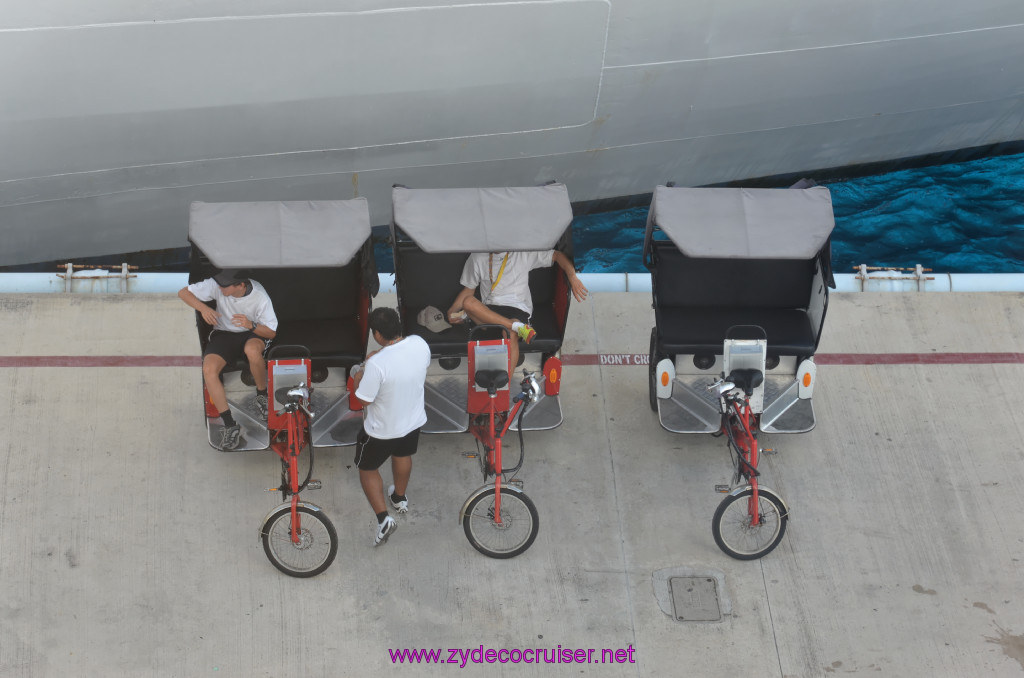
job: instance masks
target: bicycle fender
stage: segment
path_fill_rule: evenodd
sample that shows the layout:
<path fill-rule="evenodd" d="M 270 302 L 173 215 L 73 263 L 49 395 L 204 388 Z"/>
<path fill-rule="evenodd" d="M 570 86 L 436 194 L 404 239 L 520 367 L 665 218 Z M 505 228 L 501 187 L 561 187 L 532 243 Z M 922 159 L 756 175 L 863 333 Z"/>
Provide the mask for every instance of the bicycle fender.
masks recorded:
<path fill-rule="evenodd" d="M 790 513 L 790 509 L 787 502 L 783 499 L 779 493 L 765 486 L 759 486 L 758 490 L 759 494 L 767 493 L 778 499 L 782 505 L 785 511 L 782 517 L 788 517 Z M 752 486 L 748 484 L 736 487 L 729 492 L 727 496 L 736 496 L 747 490 L 751 489 Z"/>
<path fill-rule="evenodd" d="M 460 510 L 459 514 L 458 523 L 461 525 L 465 517 L 469 504 L 480 495 L 494 487 L 494 484 L 487 484 L 472 492 L 466 500 Z M 501 489 L 502 493 L 509 492 L 523 494 L 523 490 L 514 485 L 503 485 Z"/>
<path fill-rule="evenodd" d="M 656 396 L 660 399 L 666 399 L 671 398 L 673 390 L 673 384 L 676 375 L 675 370 L 674 363 L 671 359 L 665 358 L 658 362 L 655 369 L 656 385 Z"/>
<path fill-rule="evenodd" d="M 268 512 L 261 523 L 258 533 L 258 540 L 261 540 L 263 536 L 263 529 L 272 515 L 283 508 L 291 508 L 291 502 L 289 501 L 280 504 L 276 506 Z M 314 512 L 323 513 L 323 508 L 309 502 L 299 501 L 296 507 L 305 507 Z"/>

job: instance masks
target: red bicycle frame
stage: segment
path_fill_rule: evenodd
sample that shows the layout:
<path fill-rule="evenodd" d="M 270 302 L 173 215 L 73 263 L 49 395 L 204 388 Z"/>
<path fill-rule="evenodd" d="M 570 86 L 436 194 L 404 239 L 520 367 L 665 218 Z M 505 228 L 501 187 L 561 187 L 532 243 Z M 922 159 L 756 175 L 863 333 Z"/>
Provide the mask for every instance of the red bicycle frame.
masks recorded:
<path fill-rule="evenodd" d="M 732 428 L 732 432 L 722 431 L 728 434 L 739 450 L 739 471 L 742 476 L 748 478 L 752 491 L 748 501 L 748 511 L 751 518 L 751 525 L 756 526 L 760 523 L 757 471 L 759 447 L 757 439 L 753 431 L 753 427 L 756 417 L 751 411 L 748 397 L 731 399 L 730 405 L 734 410 L 734 414 L 729 417 L 729 424 Z"/>
<path fill-rule="evenodd" d="M 288 471 L 288 487 L 273 488 L 291 496 L 291 538 L 294 543 L 298 543 L 301 532 L 301 519 L 298 510 L 300 485 L 298 475 L 298 457 L 307 442 L 308 428 L 309 423 L 305 413 L 297 409 L 284 414 L 285 428 L 277 430 L 271 440 L 271 447 L 281 459 Z"/>
<path fill-rule="evenodd" d="M 507 417 L 500 433 L 495 436 L 495 429 L 497 413 L 494 403 L 497 397 L 491 395 L 491 401 L 488 413 L 489 425 L 485 432 L 480 426 L 471 426 L 470 431 L 475 438 L 483 445 L 487 467 L 495 476 L 494 522 L 501 524 L 500 509 L 501 505 L 502 453 L 502 439 L 507 432 L 525 402 L 525 399 L 518 399 Z"/>

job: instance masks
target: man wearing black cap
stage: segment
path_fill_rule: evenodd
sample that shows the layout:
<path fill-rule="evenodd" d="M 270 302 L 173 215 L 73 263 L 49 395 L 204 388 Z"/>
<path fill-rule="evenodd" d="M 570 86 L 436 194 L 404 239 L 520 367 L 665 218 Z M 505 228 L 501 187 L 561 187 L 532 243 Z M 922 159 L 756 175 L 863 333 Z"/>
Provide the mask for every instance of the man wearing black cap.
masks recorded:
<path fill-rule="evenodd" d="M 267 368 L 263 355 L 271 340 L 275 337 L 278 323 L 269 295 L 259 283 L 241 275 L 237 270 L 227 269 L 212 277 L 180 289 L 178 296 L 188 305 L 193 308 L 213 327 L 203 357 L 204 382 L 211 401 L 219 412 L 224 424 L 220 444 L 221 449 L 229 450 L 237 447 L 240 441 L 241 429 L 232 416 L 220 375 L 226 366 L 235 362 L 244 351 L 258 391 L 254 403 L 262 416 L 266 417 L 268 404 L 267 391 Z M 203 303 L 212 300 L 216 302 L 216 310 Z"/>

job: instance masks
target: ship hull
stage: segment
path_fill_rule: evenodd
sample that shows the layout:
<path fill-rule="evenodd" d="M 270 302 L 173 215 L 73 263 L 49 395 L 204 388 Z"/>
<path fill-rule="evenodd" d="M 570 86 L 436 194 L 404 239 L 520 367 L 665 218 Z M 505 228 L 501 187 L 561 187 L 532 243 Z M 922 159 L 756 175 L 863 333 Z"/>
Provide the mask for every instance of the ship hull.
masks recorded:
<path fill-rule="evenodd" d="M 288 14 L 254 14 L 261 6 L 224 0 L 199 17 L 185 2 L 146 8 L 66 2 L 19 7 L 0 21 L 0 74 L 7 97 L 0 109 L 0 239 L 0 265 L 184 246 L 190 202 L 369 198 L 373 223 L 390 221 L 390 187 L 396 183 L 418 187 L 529 185 L 555 179 L 566 183 L 574 203 L 647 193 L 657 184 L 705 185 L 874 163 L 1022 141 L 1024 131 L 1024 7 L 982 0 L 967 9 L 945 0 L 916 13 L 907 3 L 858 3 L 845 9 L 799 0 L 770 4 L 681 0 L 434 3 L 292 2 Z"/>

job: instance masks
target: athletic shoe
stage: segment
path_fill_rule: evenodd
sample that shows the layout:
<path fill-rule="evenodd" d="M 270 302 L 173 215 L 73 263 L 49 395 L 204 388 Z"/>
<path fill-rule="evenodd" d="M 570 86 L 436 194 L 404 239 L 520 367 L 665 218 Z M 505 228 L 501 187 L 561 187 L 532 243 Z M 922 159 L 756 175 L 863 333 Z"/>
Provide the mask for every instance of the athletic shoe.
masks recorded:
<path fill-rule="evenodd" d="M 239 424 L 235 424 L 234 426 L 226 427 L 222 430 L 219 448 L 223 450 L 232 450 L 239 446 L 241 429 Z"/>
<path fill-rule="evenodd" d="M 395 489 L 395 485 L 390 485 L 387 492 L 390 503 L 400 515 L 408 512 L 408 497 L 396 503 L 392 498 Z"/>
<path fill-rule="evenodd" d="M 264 419 L 266 419 L 268 415 L 268 395 L 257 393 L 254 400 L 254 405 Z"/>
<path fill-rule="evenodd" d="M 528 344 L 532 342 L 536 335 L 536 331 L 528 324 L 523 324 L 518 328 L 517 333 L 519 337 L 523 342 Z"/>
<path fill-rule="evenodd" d="M 379 523 L 375 536 L 374 546 L 378 546 L 386 542 L 390 536 L 397 528 L 397 523 L 391 516 L 387 516 L 382 523 Z"/>

